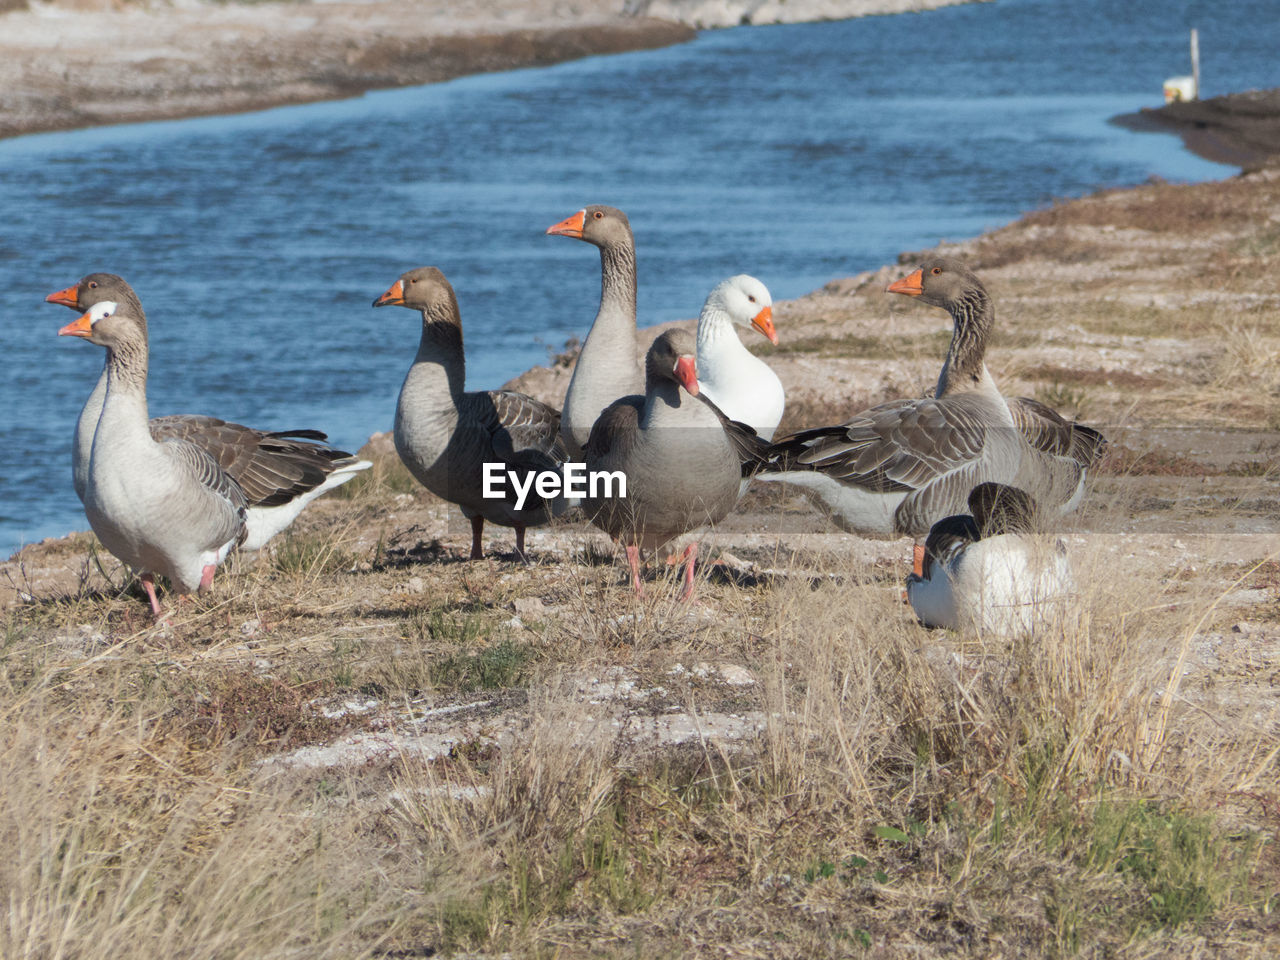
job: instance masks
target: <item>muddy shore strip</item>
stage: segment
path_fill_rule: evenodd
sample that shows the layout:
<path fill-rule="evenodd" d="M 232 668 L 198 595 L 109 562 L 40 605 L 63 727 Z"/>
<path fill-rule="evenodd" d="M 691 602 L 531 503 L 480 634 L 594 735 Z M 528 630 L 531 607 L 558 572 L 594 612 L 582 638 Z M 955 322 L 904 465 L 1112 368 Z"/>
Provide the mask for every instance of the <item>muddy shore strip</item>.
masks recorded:
<path fill-rule="evenodd" d="M 1158 108 L 1146 108 L 1135 114 L 1126 114 L 1112 118 L 1112 123 L 1139 132 L 1173 133 L 1181 136 L 1188 150 L 1208 160 L 1252 169 L 1280 162 L 1280 88 L 1267 90 L 1253 90 L 1197 101 L 1172 103 Z"/>

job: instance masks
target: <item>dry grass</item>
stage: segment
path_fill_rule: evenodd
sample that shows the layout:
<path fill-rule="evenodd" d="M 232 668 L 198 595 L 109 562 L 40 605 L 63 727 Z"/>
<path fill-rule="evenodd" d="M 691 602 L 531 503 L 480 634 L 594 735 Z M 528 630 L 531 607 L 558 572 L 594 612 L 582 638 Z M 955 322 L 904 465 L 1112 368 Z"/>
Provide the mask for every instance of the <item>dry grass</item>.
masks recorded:
<path fill-rule="evenodd" d="M 13 906 L 0 930 L 3 956 L 421 956 L 473 951 L 524 956 L 862 956 L 867 949 L 914 956 L 1062 955 L 1179 956 L 1198 945 L 1258 953 L 1275 934 L 1276 717 L 1205 701 L 1182 672 L 1191 644 L 1215 617 L 1216 587 L 1175 575 L 1155 587 L 1137 572 L 1117 577 L 1102 552 L 1077 551 L 1082 596 L 1066 618 L 1025 643 L 924 631 L 901 606 L 894 577 L 855 568 L 825 582 L 796 577 L 744 586 L 712 573 L 700 587 L 708 615 L 676 605 L 665 569 L 636 602 L 617 567 L 567 562 L 531 566 L 447 562 L 409 568 L 367 553 L 367 571 L 263 561 L 222 578 L 214 595 L 184 606 L 166 631 L 125 620 L 134 597 L 32 605 L 10 613 L 1 667 L 4 878 Z M 259 761 L 380 726 L 359 714 L 324 715 L 322 705 L 372 697 L 382 703 L 473 703 L 477 695 L 503 706 L 442 755 L 293 773 Z M 762 717 L 758 735 L 657 748 L 621 735 L 631 718 L 671 714 Z M 578 694 L 582 675 L 621 667 L 647 695 L 604 715 Z M 749 664 L 755 683 L 735 689 L 670 671 L 700 661 Z M 518 630 L 508 624 L 511 603 L 524 596 L 545 604 Z M 408 572 L 433 581 L 424 595 L 395 592 Z M 272 608 L 270 628 L 245 643 L 242 626 Z M 327 527 L 333 553 L 347 536 L 339 510 Z M 97 639 L 71 628 L 92 612 Z"/>

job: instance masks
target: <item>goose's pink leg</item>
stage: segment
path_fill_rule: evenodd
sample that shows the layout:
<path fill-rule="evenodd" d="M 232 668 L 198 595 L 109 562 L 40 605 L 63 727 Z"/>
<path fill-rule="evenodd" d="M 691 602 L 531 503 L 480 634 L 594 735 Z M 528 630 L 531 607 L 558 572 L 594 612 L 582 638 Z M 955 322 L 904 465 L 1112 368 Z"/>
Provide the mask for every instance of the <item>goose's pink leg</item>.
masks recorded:
<path fill-rule="evenodd" d="M 686 547 L 682 558 L 685 562 L 684 585 L 681 595 L 681 601 L 688 601 L 692 599 L 694 592 L 694 569 L 698 552 L 698 546 L 695 541 Z"/>
<path fill-rule="evenodd" d="M 644 591 L 640 576 L 639 547 L 635 545 L 629 545 L 625 548 L 631 572 L 633 588 L 637 596 L 643 596 Z"/>
<path fill-rule="evenodd" d="M 158 619 L 162 616 L 161 606 L 156 593 L 154 582 L 154 576 L 148 572 L 140 575 L 140 580 L 148 596 L 153 615 Z"/>

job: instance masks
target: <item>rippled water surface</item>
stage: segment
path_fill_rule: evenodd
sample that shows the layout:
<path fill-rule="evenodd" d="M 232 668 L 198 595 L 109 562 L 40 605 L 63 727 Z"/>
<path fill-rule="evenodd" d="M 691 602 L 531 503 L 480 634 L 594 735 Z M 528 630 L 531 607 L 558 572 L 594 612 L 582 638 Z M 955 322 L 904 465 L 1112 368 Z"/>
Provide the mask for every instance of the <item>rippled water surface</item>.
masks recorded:
<path fill-rule="evenodd" d="M 1108 117 L 1159 102 L 1161 80 L 1187 70 L 1187 28 L 1201 28 L 1206 95 L 1275 84 L 1280 22 L 1270 1 L 1143 4 L 1115 0 L 1005 0 L 914 15 L 710 32 L 683 46 L 368 95 L 360 99 L 235 116 L 117 127 L 0 141 L 0 298 L 9 336 L 0 435 L 8 465 L 0 475 L 0 549 L 86 525 L 71 487 L 69 445 L 75 417 L 102 364 L 99 348 L 53 335 L 73 314 L 40 301 L 93 269 L 122 273 L 137 288 L 152 323 L 151 412 L 203 412 L 271 428 L 319 427 L 348 450 L 390 425 L 399 384 L 415 350 L 419 320 L 408 311 L 369 306 L 404 269 L 434 263 L 450 277 L 459 295 L 468 345 L 469 387 L 496 387 L 590 325 L 599 295 L 595 248 L 542 232 L 589 201 L 627 209 L 638 239 L 641 323 L 695 315 L 710 286 L 736 272 L 756 273 L 778 297 L 790 297 L 942 239 L 967 237 L 1057 198 L 1158 176 L 1195 181 L 1234 172 L 1188 155 L 1175 137 L 1134 134 L 1107 124 Z"/>

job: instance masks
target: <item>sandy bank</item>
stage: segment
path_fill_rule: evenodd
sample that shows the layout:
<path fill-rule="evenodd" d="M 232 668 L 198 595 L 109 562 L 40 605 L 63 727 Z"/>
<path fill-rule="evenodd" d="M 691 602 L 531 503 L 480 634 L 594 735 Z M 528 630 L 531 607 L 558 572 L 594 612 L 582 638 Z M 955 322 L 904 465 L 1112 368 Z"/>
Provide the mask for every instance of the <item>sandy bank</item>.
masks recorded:
<path fill-rule="evenodd" d="M 821 0 L 783 5 L 747 0 L 709 4 L 632 3 L 624 10 L 621 0 L 525 0 L 516 8 L 489 0 L 378 0 L 366 3 L 309 3 L 197 6 L 180 9 L 82 9 L 98 0 L 75 1 L 0 14 L 0 136 L 110 124 L 236 112 L 355 96 L 370 90 L 437 82 L 468 74 L 546 65 L 586 56 L 660 47 L 692 39 L 694 26 L 826 19 L 926 9 L 958 0 Z"/>
<path fill-rule="evenodd" d="M 245 111 L 359 95 L 365 91 L 441 81 L 468 74 L 551 64 L 584 56 L 660 47 L 689 40 L 694 30 L 681 24 L 647 18 L 621 18 L 589 3 L 575 6 L 576 14 L 562 13 L 556 4 L 531 2 L 519 14 L 480 9 L 478 5 L 437 5 L 397 0 L 390 2 L 205 7 L 162 11 L 80 12 L 52 9 L 8 14 L 0 19 L 4 57 L 0 59 L 0 136 L 100 125 Z"/>

